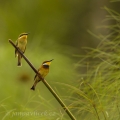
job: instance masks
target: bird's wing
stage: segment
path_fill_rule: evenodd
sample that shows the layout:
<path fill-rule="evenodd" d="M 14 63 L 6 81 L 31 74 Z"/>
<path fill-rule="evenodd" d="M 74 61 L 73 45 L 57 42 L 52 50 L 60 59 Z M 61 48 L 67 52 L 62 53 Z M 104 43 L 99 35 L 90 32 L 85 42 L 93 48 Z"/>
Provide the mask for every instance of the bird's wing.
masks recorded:
<path fill-rule="evenodd" d="M 36 79 L 37 75 L 37 73 L 34 77 L 34 81 Z M 38 70 L 39 73 L 40 69 L 40 67 Z"/>
<path fill-rule="evenodd" d="M 34 77 L 34 81 L 36 79 L 37 75 L 37 73 Z"/>

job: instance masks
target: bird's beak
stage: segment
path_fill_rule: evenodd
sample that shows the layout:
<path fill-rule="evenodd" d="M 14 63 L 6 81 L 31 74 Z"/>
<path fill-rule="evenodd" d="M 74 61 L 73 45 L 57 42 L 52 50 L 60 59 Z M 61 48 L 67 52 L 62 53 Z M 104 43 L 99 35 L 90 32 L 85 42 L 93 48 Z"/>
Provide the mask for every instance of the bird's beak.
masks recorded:
<path fill-rule="evenodd" d="M 31 33 L 26 33 L 26 35 L 29 35 Z"/>
<path fill-rule="evenodd" d="M 52 63 L 50 62 L 54 60 L 53 58 L 51 61 L 50 59 L 47 63 L 47 65 L 50 65 Z"/>
<path fill-rule="evenodd" d="M 51 60 L 48 61 L 50 62 L 54 60 L 55 59 L 51 59 Z"/>

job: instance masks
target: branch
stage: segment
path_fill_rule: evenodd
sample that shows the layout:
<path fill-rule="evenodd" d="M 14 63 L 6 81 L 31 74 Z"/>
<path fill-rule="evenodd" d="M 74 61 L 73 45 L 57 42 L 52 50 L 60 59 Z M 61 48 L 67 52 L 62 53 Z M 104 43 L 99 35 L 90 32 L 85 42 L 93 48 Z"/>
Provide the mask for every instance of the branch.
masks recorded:
<path fill-rule="evenodd" d="M 41 77 L 41 76 L 32 64 L 27 58 L 19 49 L 20 48 L 15 47 L 17 46 L 11 41 L 13 40 L 9 40 L 9 44 L 10 42 L 12 46 L 16 49 L 17 49 L 17 50 L 29 65 L 38 76 L 42 81 L 44 84 L 56 99 L 62 107 L 66 112 L 71 119 L 72 120 L 76 120 L 74 116 L 72 114 L 67 107 L 60 98 L 55 92 L 52 88 L 47 82 L 46 80 Z"/>

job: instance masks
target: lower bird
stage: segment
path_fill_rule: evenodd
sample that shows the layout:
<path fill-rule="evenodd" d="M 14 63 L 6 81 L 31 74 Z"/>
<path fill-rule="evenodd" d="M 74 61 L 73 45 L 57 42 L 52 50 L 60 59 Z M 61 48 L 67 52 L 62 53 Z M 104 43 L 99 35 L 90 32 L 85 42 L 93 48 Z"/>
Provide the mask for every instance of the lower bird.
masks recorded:
<path fill-rule="evenodd" d="M 53 61 L 53 59 L 48 61 L 44 61 L 38 70 L 38 72 L 41 76 L 43 80 L 45 77 L 49 72 L 49 67 L 51 63 L 51 61 Z M 34 78 L 35 81 L 32 87 L 31 86 L 31 90 L 35 90 L 35 88 L 38 82 L 42 81 L 41 80 L 38 76 L 37 73 Z"/>
<path fill-rule="evenodd" d="M 23 33 L 21 34 L 20 34 L 16 42 L 16 46 L 19 48 L 22 53 L 24 53 L 26 49 L 27 41 L 27 39 L 28 33 Z M 17 66 L 21 66 L 22 64 L 21 65 L 21 60 L 22 56 L 21 55 L 17 50 L 16 48 L 15 50 L 15 58 L 17 55 L 18 59 L 18 63 Z"/>

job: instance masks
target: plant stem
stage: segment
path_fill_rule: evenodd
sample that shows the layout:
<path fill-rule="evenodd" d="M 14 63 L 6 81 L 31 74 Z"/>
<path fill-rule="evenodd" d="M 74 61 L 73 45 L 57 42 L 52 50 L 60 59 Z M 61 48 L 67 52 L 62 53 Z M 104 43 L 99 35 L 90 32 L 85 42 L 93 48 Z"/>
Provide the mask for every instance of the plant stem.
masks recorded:
<path fill-rule="evenodd" d="M 41 77 L 41 76 L 32 64 L 28 59 L 19 49 L 20 48 L 16 48 L 18 47 L 11 41 L 13 40 L 9 40 L 9 44 L 10 42 L 14 48 L 17 49 L 17 50 L 29 65 L 38 76 L 42 81 L 44 84 L 56 99 L 62 107 L 66 112 L 71 119 L 72 120 L 76 120 L 72 113 L 71 113 L 67 107 L 60 98 L 55 92 L 52 88 L 47 82 L 46 80 Z"/>
<path fill-rule="evenodd" d="M 93 107 L 95 110 L 98 120 L 100 120 L 97 110 L 95 104 L 93 104 Z"/>

